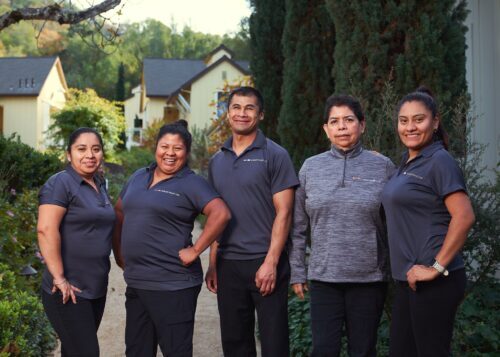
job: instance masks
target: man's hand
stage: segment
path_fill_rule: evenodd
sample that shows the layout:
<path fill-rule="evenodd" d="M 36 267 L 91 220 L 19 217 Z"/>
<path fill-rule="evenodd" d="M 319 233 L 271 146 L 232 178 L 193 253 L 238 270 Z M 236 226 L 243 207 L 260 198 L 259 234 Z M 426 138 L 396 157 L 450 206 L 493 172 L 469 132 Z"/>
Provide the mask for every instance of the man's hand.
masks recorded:
<path fill-rule="evenodd" d="M 437 270 L 431 267 L 426 266 L 422 265 L 414 265 L 407 273 L 407 280 L 410 288 L 415 292 L 417 288 L 417 281 L 430 281 L 435 279 L 441 274 Z"/>
<path fill-rule="evenodd" d="M 217 279 L 216 268 L 211 265 L 209 265 L 205 278 L 206 285 L 208 290 L 216 294 L 217 292 Z"/>
<path fill-rule="evenodd" d="M 275 289 L 277 272 L 276 264 L 270 263 L 265 260 L 258 270 L 255 277 L 255 281 L 257 288 L 259 288 L 261 295 L 264 296 L 270 295 Z"/>

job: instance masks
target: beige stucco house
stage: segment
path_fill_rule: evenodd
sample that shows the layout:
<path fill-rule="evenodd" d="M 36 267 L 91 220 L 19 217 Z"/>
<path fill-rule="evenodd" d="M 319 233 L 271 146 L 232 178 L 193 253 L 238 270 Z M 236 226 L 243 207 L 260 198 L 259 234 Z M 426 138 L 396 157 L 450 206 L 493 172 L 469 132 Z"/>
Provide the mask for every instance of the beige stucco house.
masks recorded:
<path fill-rule="evenodd" d="M 249 75 L 248 61 L 236 61 L 232 59 L 233 55 L 232 51 L 223 45 L 221 45 L 208 54 L 204 60 L 174 59 L 146 58 L 143 62 L 143 71 L 140 85 L 132 89 L 132 96 L 125 101 L 125 117 L 127 128 L 128 146 L 139 144 L 141 140 L 141 131 L 155 120 L 162 119 L 169 121 L 174 121 L 180 118 L 187 120 L 191 129 L 195 127 L 202 128 L 210 124 L 210 119 L 215 117 L 218 108 L 212 104 L 217 103 L 225 83 L 234 83 Z"/>
<path fill-rule="evenodd" d="M 66 103 L 67 84 L 59 57 L 25 57 L 23 58 L 0 58 L 0 133 L 7 137 L 14 133 L 18 134 L 22 142 L 40 150 L 45 149 L 48 144 L 45 133 L 51 122 L 51 114 L 54 110 L 61 109 Z"/>

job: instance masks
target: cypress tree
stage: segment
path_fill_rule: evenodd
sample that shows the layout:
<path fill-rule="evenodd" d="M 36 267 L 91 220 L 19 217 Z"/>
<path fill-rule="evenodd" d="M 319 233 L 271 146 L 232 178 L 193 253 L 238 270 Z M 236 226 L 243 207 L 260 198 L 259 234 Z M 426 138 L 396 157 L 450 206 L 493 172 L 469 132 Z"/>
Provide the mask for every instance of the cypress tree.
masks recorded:
<path fill-rule="evenodd" d="M 281 105 L 281 91 L 283 71 L 283 56 L 281 46 L 281 39 L 283 31 L 285 14 L 285 0 L 251 0 L 250 3 L 253 9 L 249 22 L 250 40 L 252 52 L 250 65 L 256 87 L 260 90 L 264 98 L 265 104 L 265 117 L 260 127 L 267 136 L 272 139 L 279 142 L 279 137 L 277 131 L 278 118 Z"/>
<path fill-rule="evenodd" d="M 393 117 L 393 110 L 397 100 L 420 85 L 425 85 L 433 91 L 441 107 L 449 109 L 456 105 L 456 101 L 466 88 L 465 75 L 465 36 L 466 28 L 463 24 L 467 14 L 465 0 L 445 0 L 437 1 L 427 0 L 383 1 L 355 0 L 348 2 L 341 0 L 325 0 L 337 31 L 333 75 L 335 79 L 335 91 L 349 93 L 359 97 L 363 102 L 367 118 L 367 145 L 390 156 L 397 157 L 395 150 L 398 144 L 394 132 L 394 127 L 388 117 Z M 445 111 L 442 116 L 445 127 L 452 128 L 449 116 Z"/>
<path fill-rule="evenodd" d="M 118 80 L 116 86 L 116 95 L 115 99 L 118 101 L 124 101 L 125 99 L 125 70 L 123 62 L 121 62 L 118 69 Z"/>
<path fill-rule="evenodd" d="M 285 24 L 283 35 L 283 50 L 285 59 L 283 85 L 282 89 L 283 103 L 279 118 L 279 133 L 282 145 L 289 151 L 296 168 L 299 168 L 305 159 L 324 150 L 328 145 L 322 126 L 324 105 L 326 98 L 332 93 L 333 83 L 331 72 L 333 64 L 333 53 L 335 45 L 335 33 L 333 25 L 325 6 L 325 2 L 321 0 L 287 0 Z"/>

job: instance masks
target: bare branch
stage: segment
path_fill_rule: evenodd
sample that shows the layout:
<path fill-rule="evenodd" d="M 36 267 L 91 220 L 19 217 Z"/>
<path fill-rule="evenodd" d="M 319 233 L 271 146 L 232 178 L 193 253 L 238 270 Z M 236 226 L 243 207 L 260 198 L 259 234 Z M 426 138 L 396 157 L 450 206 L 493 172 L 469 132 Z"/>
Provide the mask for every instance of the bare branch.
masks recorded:
<path fill-rule="evenodd" d="M 0 31 L 1 31 L 9 26 L 24 20 L 45 20 L 58 22 L 60 24 L 75 24 L 93 17 L 112 9 L 121 3 L 121 0 L 105 0 L 96 5 L 80 11 L 72 10 L 62 7 L 58 4 L 54 4 L 39 8 L 22 8 L 9 11 L 0 16 Z"/>

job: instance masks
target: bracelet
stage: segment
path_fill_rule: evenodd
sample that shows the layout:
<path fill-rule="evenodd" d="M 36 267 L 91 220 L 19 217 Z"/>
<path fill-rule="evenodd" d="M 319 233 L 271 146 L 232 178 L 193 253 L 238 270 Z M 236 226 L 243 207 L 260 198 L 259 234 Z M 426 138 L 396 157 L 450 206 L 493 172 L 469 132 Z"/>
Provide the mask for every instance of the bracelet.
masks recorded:
<path fill-rule="evenodd" d="M 57 283 L 54 279 L 53 284 L 56 286 L 61 285 L 68 282 L 66 281 L 68 280 L 64 279 L 62 281 Z"/>

